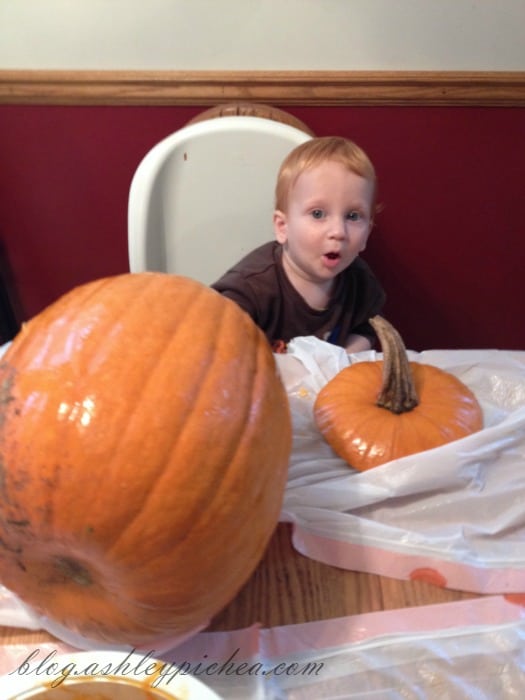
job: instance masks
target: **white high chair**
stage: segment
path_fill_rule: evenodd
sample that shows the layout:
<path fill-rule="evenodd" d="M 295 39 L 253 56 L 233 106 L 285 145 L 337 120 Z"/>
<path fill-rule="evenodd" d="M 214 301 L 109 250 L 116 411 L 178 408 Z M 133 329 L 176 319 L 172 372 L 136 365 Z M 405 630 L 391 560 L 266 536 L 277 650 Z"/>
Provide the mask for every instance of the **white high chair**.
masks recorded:
<path fill-rule="evenodd" d="M 161 141 L 146 154 L 136 170 L 130 188 L 128 206 L 128 247 L 130 272 L 152 270 L 181 274 L 207 284 L 214 282 L 233 264 L 252 249 L 273 238 L 272 219 L 275 181 L 280 164 L 289 151 L 313 136 L 312 132 L 300 121 L 285 112 L 263 105 L 234 104 L 208 109 L 181 129 Z"/>

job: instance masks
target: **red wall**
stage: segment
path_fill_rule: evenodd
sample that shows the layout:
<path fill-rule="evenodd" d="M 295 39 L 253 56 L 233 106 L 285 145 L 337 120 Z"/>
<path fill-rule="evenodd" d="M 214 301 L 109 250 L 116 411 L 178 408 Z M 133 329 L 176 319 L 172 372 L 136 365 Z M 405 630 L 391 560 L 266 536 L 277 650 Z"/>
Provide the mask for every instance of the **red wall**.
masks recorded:
<path fill-rule="evenodd" d="M 335 133 L 351 137 L 368 151 L 378 170 L 381 200 L 384 205 L 365 256 L 383 282 L 389 298 L 385 312 L 403 334 L 408 346 L 416 350 L 435 348 L 501 348 L 525 350 L 525 326 L 523 310 L 525 299 L 525 227 L 522 203 L 525 184 L 525 109 L 515 108 L 364 107 L 287 108 L 320 135 Z M 150 147 L 204 109 L 196 107 L 59 107 L 0 105 L 0 227 L 3 279 L 19 321 L 29 317 L 74 286 L 92 278 L 128 271 L 126 226 L 128 188 L 136 166 Z"/>

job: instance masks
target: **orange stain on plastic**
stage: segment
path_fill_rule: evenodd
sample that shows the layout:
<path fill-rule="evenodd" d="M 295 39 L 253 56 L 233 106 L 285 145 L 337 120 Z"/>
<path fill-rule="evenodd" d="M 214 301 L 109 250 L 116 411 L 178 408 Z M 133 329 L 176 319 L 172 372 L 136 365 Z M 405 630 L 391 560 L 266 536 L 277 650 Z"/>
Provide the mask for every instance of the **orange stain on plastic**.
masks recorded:
<path fill-rule="evenodd" d="M 525 607 L 525 593 L 517 593 L 513 594 L 508 594 L 504 595 L 504 599 L 511 603 L 519 605 Z"/>
<path fill-rule="evenodd" d="M 409 576 L 410 580 L 417 580 L 426 582 L 439 587 L 446 587 L 447 582 L 444 576 L 440 572 L 435 569 L 430 567 L 420 568 L 412 570 Z"/>

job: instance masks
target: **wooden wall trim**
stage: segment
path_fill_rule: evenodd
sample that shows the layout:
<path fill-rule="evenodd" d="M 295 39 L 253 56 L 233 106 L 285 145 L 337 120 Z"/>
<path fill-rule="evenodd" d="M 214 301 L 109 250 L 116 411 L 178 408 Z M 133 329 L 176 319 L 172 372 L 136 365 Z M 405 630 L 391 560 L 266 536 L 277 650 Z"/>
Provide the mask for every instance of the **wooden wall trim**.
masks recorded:
<path fill-rule="evenodd" d="M 207 106 L 229 101 L 261 102 L 282 105 L 323 106 L 372 105 L 396 105 L 525 106 L 525 72 L 452 72 L 318 71 L 94 71 L 0 70 L 0 104 L 84 105 L 196 105 Z"/>

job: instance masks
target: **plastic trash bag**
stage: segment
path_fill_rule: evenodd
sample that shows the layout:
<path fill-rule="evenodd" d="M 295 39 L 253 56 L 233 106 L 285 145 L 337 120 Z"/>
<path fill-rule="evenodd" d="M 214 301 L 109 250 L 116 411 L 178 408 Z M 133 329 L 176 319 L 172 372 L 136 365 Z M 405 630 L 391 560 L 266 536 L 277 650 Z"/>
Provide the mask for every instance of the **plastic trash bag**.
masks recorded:
<path fill-rule="evenodd" d="M 342 349 L 310 336 L 293 339 L 286 355 L 275 355 L 291 403 L 294 437 L 290 469 L 281 520 L 294 523 L 293 545 L 306 556 L 340 567 L 404 579 L 421 578 L 452 589 L 488 593 L 525 592 L 525 396 L 525 352 L 509 352 L 493 350 L 409 352 L 409 360 L 435 365 L 459 377 L 475 394 L 483 409 L 484 428 L 476 433 L 443 446 L 390 462 L 365 472 L 357 472 L 336 456 L 319 433 L 313 418 L 313 406 L 317 393 L 327 381 L 348 364 L 382 357 L 374 351 L 348 356 Z"/>
<path fill-rule="evenodd" d="M 525 622 L 523 608 L 493 596 L 474 600 L 365 614 L 309 623 L 264 629 L 257 626 L 228 632 L 203 632 L 174 649 L 160 654 L 151 649 L 151 656 L 168 663 L 163 678 L 169 673 L 192 674 L 222 697 L 229 700 L 361 700 L 500 700 L 504 698 L 522 698 L 525 692 Z M 39 673 L 43 681 L 50 682 L 61 675 L 61 657 L 72 649 L 59 642 L 0 646 L 0 674 Z M 134 660 L 123 652 L 122 656 L 132 669 Z"/>

